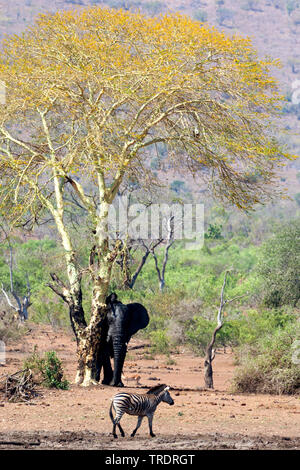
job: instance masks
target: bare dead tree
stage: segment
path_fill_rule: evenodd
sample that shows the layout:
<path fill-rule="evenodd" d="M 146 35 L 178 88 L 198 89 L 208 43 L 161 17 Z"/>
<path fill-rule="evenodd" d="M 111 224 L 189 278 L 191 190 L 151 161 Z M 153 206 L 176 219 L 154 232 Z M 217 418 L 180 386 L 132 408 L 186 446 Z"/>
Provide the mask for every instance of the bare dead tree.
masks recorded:
<path fill-rule="evenodd" d="M 141 243 L 145 250 L 144 254 L 140 261 L 139 265 L 137 267 L 135 272 L 132 277 L 130 286 L 132 289 L 134 285 L 136 280 L 142 269 L 150 253 L 154 253 L 153 252 L 157 246 L 161 244 L 163 242 L 163 238 L 155 241 L 151 241 L 149 245 L 147 245 L 142 239 Z"/>
<path fill-rule="evenodd" d="M 167 224 L 167 235 L 165 247 L 164 252 L 164 257 L 161 269 L 160 268 L 158 264 L 158 259 L 156 254 L 155 251 L 156 246 L 151 248 L 151 253 L 153 257 L 155 262 L 155 266 L 157 273 L 159 281 L 159 287 L 162 292 L 165 286 L 165 273 L 168 260 L 169 249 L 170 249 L 174 242 L 174 216 L 169 217 L 166 222 Z"/>
<path fill-rule="evenodd" d="M 120 251 L 117 263 L 120 267 L 123 275 L 123 289 L 133 289 L 134 285 L 144 266 L 150 254 L 161 244 L 166 241 L 164 237 L 149 240 L 140 238 L 138 239 L 130 239 L 128 233 L 123 233 L 122 247 Z M 129 218 L 129 209 L 132 199 L 135 193 L 135 199 L 146 208 L 150 207 L 153 203 L 148 194 L 136 194 L 136 189 L 135 185 L 127 181 L 123 189 L 118 192 L 119 196 L 127 196 L 127 203 L 124 208 L 127 212 L 127 218 Z M 135 271 L 132 273 L 131 265 L 134 264 L 134 260 L 133 253 L 140 252 L 137 250 L 141 250 L 143 254 L 136 267 Z"/>
<path fill-rule="evenodd" d="M 15 299 L 17 306 L 14 305 L 10 299 L 8 294 L 5 290 L 3 284 L 2 285 L 1 290 L 5 298 L 8 305 L 18 314 L 18 317 L 22 323 L 23 322 L 28 319 L 28 308 L 32 305 L 30 300 L 31 294 L 30 284 L 27 272 L 26 277 L 27 293 L 22 297 L 17 293 L 14 287 L 13 272 L 13 251 L 12 246 L 10 242 L 9 237 L 7 237 L 7 241 L 9 246 L 9 250 L 10 254 L 9 259 L 10 282 L 10 292 L 11 296 Z"/>
<path fill-rule="evenodd" d="M 217 325 L 213 332 L 211 340 L 206 350 L 206 354 L 204 362 L 204 374 L 205 386 L 208 388 L 213 389 L 213 372 L 212 363 L 215 357 L 215 349 L 213 349 L 217 333 L 222 327 L 224 323 L 224 319 L 223 310 L 226 305 L 236 300 L 245 296 L 245 295 L 235 297 L 229 300 L 224 300 L 224 293 L 226 285 L 228 275 L 230 271 L 228 269 L 225 273 L 223 284 L 221 291 L 220 300 L 220 304 L 217 317 Z"/>
<path fill-rule="evenodd" d="M 134 242 L 125 243 L 121 252 L 120 256 L 120 260 L 118 260 L 118 264 L 119 264 L 123 273 L 124 280 L 123 281 L 123 287 L 126 289 L 133 289 L 134 285 L 144 266 L 149 256 L 156 247 L 165 241 L 161 238 L 161 239 L 149 241 L 143 240 L 141 239 Z M 132 260 L 133 257 L 131 253 L 133 249 L 137 249 L 140 248 L 143 250 L 143 254 L 133 274 L 131 273 L 130 264 L 130 257 Z"/>

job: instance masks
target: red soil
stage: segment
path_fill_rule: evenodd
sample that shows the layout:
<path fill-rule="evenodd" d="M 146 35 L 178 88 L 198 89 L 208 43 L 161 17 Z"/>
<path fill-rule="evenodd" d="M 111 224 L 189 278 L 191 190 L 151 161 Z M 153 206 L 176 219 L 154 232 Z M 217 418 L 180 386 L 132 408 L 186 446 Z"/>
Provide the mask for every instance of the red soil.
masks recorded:
<path fill-rule="evenodd" d="M 147 420 L 145 420 L 134 439 L 128 437 L 136 424 L 136 417 L 124 415 L 122 422 L 127 437 L 116 441 L 110 436 L 112 425 L 108 415 L 111 397 L 120 389 L 100 385 L 84 388 L 72 384 L 68 391 L 41 388 L 42 395 L 26 403 L 16 403 L 0 402 L 0 448 L 9 448 L 24 443 L 24 447 L 33 447 L 38 439 L 38 448 L 59 448 L 138 449 L 149 448 L 182 449 L 232 448 L 245 449 L 268 448 L 300 448 L 300 401 L 298 396 L 288 396 L 237 394 L 230 393 L 230 383 L 235 369 L 232 352 L 219 351 L 214 362 L 214 390 L 205 390 L 203 376 L 203 359 L 195 356 L 189 351 L 182 349 L 179 353 L 171 355 L 176 364 L 169 365 L 165 356 L 157 356 L 151 360 L 143 358 L 146 348 L 134 348 L 145 343 L 139 339 L 133 339 L 129 346 L 129 350 L 124 369 L 124 376 L 140 375 L 140 385 L 136 385 L 133 380 L 124 379 L 125 388 L 129 391 L 142 392 L 160 382 L 170 386 L 175 405 L 171 407 L 164 403 L 159 406 L 154 417 L 153 428 L 156 435 L 154 439 L 149 438 Z M 7 359 L 5 367 L 0 367 L 0 375 L 14 372 L 22 368 L 23 361 L 33 350 L 35 343 L 40 353 L 54 349 L 63 362 L 66 378 L 72 382 L 75 376 L 76 363 L 75 342 L 71 336 L 59 330 L 55 331 L 49 326 L 30 325 L 31 331 L 18 342 L 7 346 Z M 14 444 L 4 444 L 8 441 L 14 441 Z"/>

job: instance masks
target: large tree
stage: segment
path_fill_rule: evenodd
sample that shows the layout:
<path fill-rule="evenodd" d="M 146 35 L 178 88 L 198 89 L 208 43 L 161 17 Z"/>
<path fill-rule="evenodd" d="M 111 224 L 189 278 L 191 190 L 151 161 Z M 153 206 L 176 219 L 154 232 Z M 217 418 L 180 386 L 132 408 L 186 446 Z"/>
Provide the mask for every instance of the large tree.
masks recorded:
<path fill-rule="evenodd" d="M 264 200 L 271 193 L 278 165 L 289 156 L 283 152 L 275 137 L 271 121 L 278 112 L 278 95 L 275 81 L 269 74 L 273 61 L 259 59 L 249 40 L 225 35 L 185 16 L 171 15 L 158 18 L 146 18 L 140 14 L 94 7 L 75 11 L 59 12 L 53 15 L 41 15 L 32 26 L 19 36 L 8 37 L 4 42 L 0 59 L 0 78 L 6 87 L 6 104 L 0 107 L 0 140 L 1 202 L 13 224 L 35 222 L 46 210 L 54 219 L 64 252 L 67 281 L 63 281 L 54 274 L 51 286 L 68 304 L 72 326 L 77 339 L 78 361 L 77 383 L 88 385 L 95 381 L 97 353 L 101 344 L 101 329 L 106 313 L 105 299 L 109 288 L 112 266 L 118 251 L 118 245 L 110 243 L 107 232 L 108 212 L 125 177 L 132 175 L 141 182 L 151 182 L 153 177 L 146 155 L 156 143 L 164 142 L 168 147 L 168 157 L 172 166 L 182 172 L 190 170 L 197 180 L 205 176 L 212 191 L 221 198 L 244 209 Z M 90 234 L 92 238 L 88 272 L 92 283 L 90 320 L 88 325 L 82 305 L 82 272 L 79 267 L 74 239 L 66 221 L 66 190 L 73 187 L 80 204 L 88 214 Z M 92 187 L 98 198 L 92 197 Z"/>

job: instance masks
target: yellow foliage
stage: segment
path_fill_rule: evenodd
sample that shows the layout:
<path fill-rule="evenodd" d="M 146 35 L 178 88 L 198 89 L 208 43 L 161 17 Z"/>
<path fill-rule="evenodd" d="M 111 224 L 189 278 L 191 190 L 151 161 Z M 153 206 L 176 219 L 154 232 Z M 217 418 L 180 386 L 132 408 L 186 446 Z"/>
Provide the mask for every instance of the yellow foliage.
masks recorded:
<path fill-rule="evenodd" d="M 72 176 L 81 173 L 98 187 L 101 198 L 111 202 L 126 172 L 131 172 L 143 180 L 148 180 L 149 166 L 143 163 L 146 157 L 145 151 L 161 141 L 172 149 L 172 165 L 178 168 L 189 168 L 194 175 L 200 172 L 199 162 L 213 172 L 212 188 L 218 196 L 245 210 L 264 198 L 273 182 L 278 164 L 292 157 L 282 149 L 275 137 L 278 133 L 272 121 L 280 112 L 280 97 L 276 81 L 270 74 L 271 67 L 280 66 L 277 60 L 259 59 L 250 39 L 236 35 L 229 37 L 216 29 L 179 14 L 166 15 L 158 18 L 148 18 L 139 13 L 96 7 L 40 15 L 33 26 L 19 36 L 15 35 L 5 39 L 0 59 L 0 79 L 6 83 L 7 104 L 0 107 L 0 170 L 4 176 L 4 183 L 1 188 L 3 205 L 12 198 L 27 200 L 26 210 L 30 210 L 31 201 L 38 200 L 40 205 L 54 210 L 50 196 L 56 191 L 56 206 L 61 207 L 59 191 L 63 191 L 62 181 L 70 183 L 94 219 L 95 211 L 82 186 Z M 260 179 L 251 185 L 245 182 L 245 171 L 259 171 Z M 193 132 L 197 128 L 197 137 Z"/>

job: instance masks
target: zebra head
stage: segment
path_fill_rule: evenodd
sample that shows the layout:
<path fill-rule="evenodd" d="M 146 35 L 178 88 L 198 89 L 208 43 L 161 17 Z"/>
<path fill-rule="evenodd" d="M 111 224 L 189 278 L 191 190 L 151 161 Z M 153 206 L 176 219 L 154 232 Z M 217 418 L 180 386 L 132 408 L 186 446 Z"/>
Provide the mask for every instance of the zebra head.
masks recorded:
<path fill-rule="evenodd" d="M 167 387 L 163 390 L 162 401 L 168 403 L 170 405 L 174 405 L 174 401 L 171 396 L 169 392 L 169 387 Z"/>

